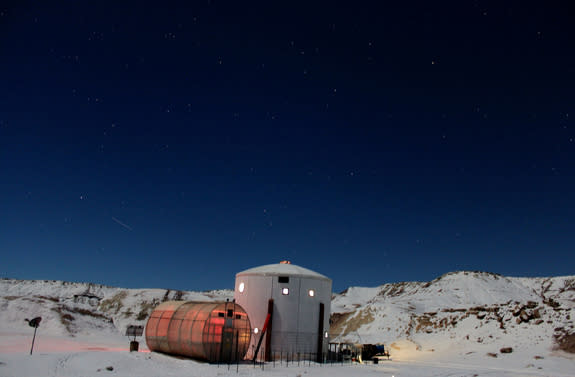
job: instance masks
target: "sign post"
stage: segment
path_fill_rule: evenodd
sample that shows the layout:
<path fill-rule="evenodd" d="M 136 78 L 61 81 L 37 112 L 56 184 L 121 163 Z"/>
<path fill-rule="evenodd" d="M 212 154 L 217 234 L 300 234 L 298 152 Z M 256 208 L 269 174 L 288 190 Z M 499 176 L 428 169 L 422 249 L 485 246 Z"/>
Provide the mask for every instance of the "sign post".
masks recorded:
<path fill-rule="evenodd" d="M 143 333 L 144 327 L 142 326 L 133 325 L 129 325 L 126 330 L 126 334 L 125 335 L 129 337 L 133 337 L 133 339 L 130 343 L 130 352 L 138 352 L 139 347 L 139 343 L 136 341 L 136 337 L 142 335 Z"/>
<path fill-rule="evenodd" d="M 30 354 L 31 355 L 33 354 L 33 350 L 35 339 L 37 329 L 42 319 L 41 317 L 36 317 L 31 320 L 25 319 L 25 321 L 27 321 L 29 325 L 29 326 L 34 328 L 34 333 L 31 347 Z"/>

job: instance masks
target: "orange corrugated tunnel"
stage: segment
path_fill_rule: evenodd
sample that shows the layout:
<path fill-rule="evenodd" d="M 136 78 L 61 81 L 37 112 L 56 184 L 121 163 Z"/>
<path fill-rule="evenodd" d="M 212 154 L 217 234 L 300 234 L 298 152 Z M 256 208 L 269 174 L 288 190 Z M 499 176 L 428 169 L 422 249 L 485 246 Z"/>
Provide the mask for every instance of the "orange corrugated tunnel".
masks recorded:
<path fill-rule="evenodd" d="M 241 306 L 233 302 L 201 302 L 169 301 L 161 304 L 153 311 L 148 320 L 145 333 L 148 348 L 153 351 L 205 360 L 212 362 L 235 362 L 243 359 L 249 346 L 251 334 L 251 325 L 246 312 Z"/>

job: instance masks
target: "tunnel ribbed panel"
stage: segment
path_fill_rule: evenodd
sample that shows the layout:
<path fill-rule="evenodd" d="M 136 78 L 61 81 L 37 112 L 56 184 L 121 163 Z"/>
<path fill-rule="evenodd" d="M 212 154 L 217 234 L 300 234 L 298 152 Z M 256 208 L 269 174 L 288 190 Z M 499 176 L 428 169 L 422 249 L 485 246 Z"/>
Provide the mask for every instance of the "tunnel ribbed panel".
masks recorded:
<path fill-rule="evenodd" d="M 212 362 L 232 362 L 243 359 L 250 343 L 251 329 L 249 318 L 241 306 L 232 302 L 199 302 L 169 301 L 159 305 L 152 313 L 147 322 L 145 334 L 148 348 L 153 351 L 205 360 Z"/>

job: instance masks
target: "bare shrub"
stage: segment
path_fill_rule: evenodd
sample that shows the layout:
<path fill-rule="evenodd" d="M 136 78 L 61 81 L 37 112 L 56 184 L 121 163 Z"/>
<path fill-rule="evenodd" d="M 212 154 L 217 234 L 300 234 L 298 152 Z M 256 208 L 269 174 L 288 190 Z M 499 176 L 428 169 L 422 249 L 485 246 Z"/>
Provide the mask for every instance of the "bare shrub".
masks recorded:
<path fill-rule="evenodd" d="M 135 319 L 139 321 L 145 320 L 150 314 L 153 309 L 159 304 L 156 300 L 151 301 L 153 302 L 143 301 L 140 305 L 140 310 L 137 315 Z"/>
<path fill-rule="evenodd" d="M 123 306 L 123 301 L 127 296 L 127 291 L 121 291 L 109 299 L 103 300 L 100 305 L 100 310 L 104 312 L 112 312 L 117 315 L 118 313 Z"/>
<path fill-rule="evenodd" d="M 570 353 L 575 353 L 575 333 L 564 333 L 560 335 L 556 335 L 556 338 L 557 348 L 563 351 Z"/>

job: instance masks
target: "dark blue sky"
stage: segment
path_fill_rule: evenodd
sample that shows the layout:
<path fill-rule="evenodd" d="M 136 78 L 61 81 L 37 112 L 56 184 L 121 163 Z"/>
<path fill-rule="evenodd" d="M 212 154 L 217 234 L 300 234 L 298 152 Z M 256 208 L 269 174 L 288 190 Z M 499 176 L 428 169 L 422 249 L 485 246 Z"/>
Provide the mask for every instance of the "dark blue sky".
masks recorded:
<path fill-rule="evenodd" d="M 339 7 L 333 2 L 249 2 L 231 1 L 163 2 L 13 1 L 0 5 L 0 272 L 2 277 L 86 281 L 129 287 L 158 287 L 192 290 L 232 288 L 237 271 L 286 259 L 333 278 L 335 292 L 353 285 L 370 286 L 405 280 L 428 280 L 457 269 L 483 270 L 514 276 L 543 276 L 575 273 L 575 85 L 574 14 L 567 2 L 485 1 L 431 2 L 368 2 Z"/>

